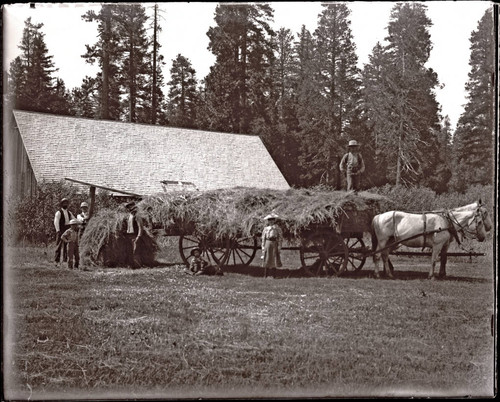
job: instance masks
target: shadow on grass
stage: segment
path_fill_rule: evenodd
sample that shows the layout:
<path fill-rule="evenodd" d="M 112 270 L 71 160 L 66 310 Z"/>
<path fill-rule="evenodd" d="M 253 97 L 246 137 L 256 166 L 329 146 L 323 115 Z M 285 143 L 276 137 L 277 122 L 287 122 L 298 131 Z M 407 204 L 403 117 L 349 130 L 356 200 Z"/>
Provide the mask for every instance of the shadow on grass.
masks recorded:
<path fill-rule="evenodd" d="M 229 273 L 234 273 L 256 277 L 264 277 L 264 268 L 253 265 L 248 266 L 238 265 L 232 265 L 223 267 L 223 271 Z M 390 279 L 384 276 L 382 271 L 380 280 L 427 280 L 428 271 L 396 271 L 393 274 L 394 278 Z M 276 279 L 283 278 L 310 278 L 315 276 L 308 272 L 304 267 L 294 269 L 282 268 L 277 269 L 275 275 Z M 339 278 L 360 279 L 365 279 L 370 278 L 374 279 L 374 271 L 370 269 L 366 270 L 350 271 L 343 273 Z M 492 280 L 487 278 L 467 277 L 447 276 L 444 278 L 435 278 L 435 280 L 444 281 L 455 281 L 473 283 L 487 283 Z M 326 278 L 336 278 L 335 276 L 325 277 Z M 268 276 L 272 272 L 268 270 Z"/>

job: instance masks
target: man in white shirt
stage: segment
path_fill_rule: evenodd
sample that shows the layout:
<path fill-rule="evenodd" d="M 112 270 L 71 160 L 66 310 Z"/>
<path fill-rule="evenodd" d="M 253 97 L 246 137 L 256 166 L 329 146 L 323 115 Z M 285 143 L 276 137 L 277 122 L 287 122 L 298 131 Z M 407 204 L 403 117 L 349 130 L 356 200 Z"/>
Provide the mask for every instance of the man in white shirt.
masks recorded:
<path fill-rule="evenodd" d="M 127 220 L 127 231 L 126 236 L 128 240 L 129 244 L 129 261 L 133 268 L 138 268 L 142 265 L 140 259 L 140 250 L 138 250 L 138 243 L 140 240 L 144 230 L 144 225 L 142 217 L 137 215 L 137 205 L 133 202 L 128 202 L 125 206 L 129 213 Z"/>
<path fill-rule="evenodd" d="M 68 210 L 69 205 L 69 201 L 67 198 L 63 198 L 60 202 L 60 208 L 55 214 L 54 221 L 54 225 L 56 232 L 56 242 L 55 259 L 55 263 L 58 267 L 60 261 L 61 251 L 61 247 L 63 250 L 63 262 L 67 262 L 67 244 L 61 240 L 61 236 L 66 230 L 70 228 L 69 223 L 71 219 L 74 219 L 74 215 Z"/>

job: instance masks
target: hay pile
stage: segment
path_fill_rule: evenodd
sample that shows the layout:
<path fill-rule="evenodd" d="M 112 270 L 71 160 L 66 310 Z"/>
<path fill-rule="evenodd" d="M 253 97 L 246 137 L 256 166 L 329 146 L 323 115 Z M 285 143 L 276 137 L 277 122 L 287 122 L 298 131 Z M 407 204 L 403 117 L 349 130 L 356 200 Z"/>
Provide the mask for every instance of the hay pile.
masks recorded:
<path fill-rule="evenodd" d="M 112 210 L 106 209 L 101 211 L 95 216 L 90 219 L 80 240 L 80 251 L 83 265 L 98 265 L 107 267 L 126 266 L 133 268 L 146 267 L 152 267 L 156 265 L 155 255 L 158 250 L 158 246 L 154 237 L 147 227 L 137 244 L 136 261 L 132 257 L 132 247 L 126 236 L 128 212 L 121 208 L 117 210 Z"/>
<path fill-rule="evenodd" d="M 373 215 L 388 210 L 393 205 L 389 199 L 381 195 L 365 192 L 357 193 L 319 189 L 291 189 L 283 191 L 278 190 L 247 188 L 235 188 L 197 193 L 189 192 L 165 193 L 145 198 L 138 205 L 139 210 L 148 216 L 153 226 L 163 228 L 170 234 L 192 233 L 220 239 L 226 236 L 251 236 L 260 234 L 264 226 L 263 217 L 272 212 L 278 213 L 281 220 L 280 225 L 286 238 L 291 240 L 298 237 L 301 233 L 318 225 L 334 226 L 340 216 L 348 211 L 368 211 Z"/>

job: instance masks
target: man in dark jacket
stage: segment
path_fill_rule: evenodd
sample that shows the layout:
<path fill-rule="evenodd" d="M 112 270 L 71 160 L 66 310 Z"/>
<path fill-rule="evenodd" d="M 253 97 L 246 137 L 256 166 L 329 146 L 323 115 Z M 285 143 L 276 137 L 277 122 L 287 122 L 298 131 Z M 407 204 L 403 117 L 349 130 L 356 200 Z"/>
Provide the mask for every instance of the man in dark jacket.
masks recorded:
<path fill-rule="evenodd" d="M 342 172 L 346 173 L 347 185 L 347 191 L 354 190 L 356 193 L 360 188 L 360 182 L 361 174 L 365 171 L 365 166 L 363 158 L 359 150 L 359 143 L 355 140 L 350 140 L 348 146 L 348 153 L 345 154 L 342 159 L 339 167 Z"/>

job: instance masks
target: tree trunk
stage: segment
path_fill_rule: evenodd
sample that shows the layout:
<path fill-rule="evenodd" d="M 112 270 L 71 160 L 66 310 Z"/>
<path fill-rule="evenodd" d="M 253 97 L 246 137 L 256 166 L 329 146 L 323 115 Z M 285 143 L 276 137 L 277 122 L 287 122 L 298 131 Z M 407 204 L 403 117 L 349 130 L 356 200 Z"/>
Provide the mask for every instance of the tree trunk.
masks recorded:
<path fill-rule="evenodd" d="M 104 33 L 102 49 L 103 49 L 102 62 L 102 77 L 101 100 L 101 119 L 110 119 L 109 110 L 109 65 L 110 61 L 109 48 L 109 42 L 111 35 L 111 14 L 109 9 L 107 6 L 103 6 L 104 21 Z"/>
<path fill-rule="evenodd" d="M 156 105 L 157 101 L 156 97 L 157 93 L 157 65 L 156 67 L 157 61 L 157 10 L 158 6 L 155 3 L 154 10 L 154 25 L 153 30 L 154 28 L 153 39 L 153 68 L 152 75 L 153 73 L 152 82 L 152 92 L 151 115 L 151 124 L 156 124 L 156 111 L 157 107 Z"/>

